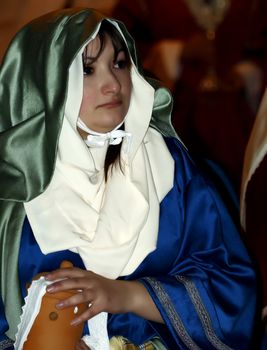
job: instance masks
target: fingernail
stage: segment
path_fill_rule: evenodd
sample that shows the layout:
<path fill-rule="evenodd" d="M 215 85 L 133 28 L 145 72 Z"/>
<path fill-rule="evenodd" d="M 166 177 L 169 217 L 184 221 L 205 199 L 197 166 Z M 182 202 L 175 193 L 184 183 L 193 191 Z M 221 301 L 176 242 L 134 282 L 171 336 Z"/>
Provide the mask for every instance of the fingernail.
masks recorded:
<path fill-rule="evenodd" d="M 75 326 L 79 324 L 81 322 L 80 319 L 76 318 L 72 320 L 70 324 L 73 326 Z"/>
<path fill-rule="evenodd" d="M 60 302 L 55 305 L 57 306 L 55 307 L 60 308 L 64 307 L 64 302 Z"/>
<path fill-rule="evenodd" d="M 47 292 L 53 292 L 55 289 L 55 287 L 51 285 L 52 286 L 49 286 L 46 288 Z"/>
<path fill-rule="evenodd" d="M 52 277 L 50 276 L 52 275 L 48 274 L 44 276 L 46 281 L 47 280 L 48 280 Z"/>

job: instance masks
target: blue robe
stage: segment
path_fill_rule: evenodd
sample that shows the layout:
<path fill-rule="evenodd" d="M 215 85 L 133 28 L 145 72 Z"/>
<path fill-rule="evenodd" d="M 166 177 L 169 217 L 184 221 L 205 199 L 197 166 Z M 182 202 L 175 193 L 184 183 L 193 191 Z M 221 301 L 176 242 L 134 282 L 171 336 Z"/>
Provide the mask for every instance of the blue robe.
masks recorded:
<path fill-rule="evenodd" d="M 230 216 L 215 188 L 197 168 L 182 145 L 175 138 L 166 138 L 166 142 L 175 162 L 175 172 L 173 188 L 160 203 L 160 218 L 157 249 L 149 254 L 133 274 L 121 278 L 129 280 L 138 280 L 144 284 L 159 310 L 165 323 L 161 324 L 149 321 L 130 313 L 109 316 L 108 326 L 109 336 L 122 335 L 136 344 L 141 344 L 158 334 L 168 349 L 226 350 L 230 349 L 245 350 L 249 349 L 252 336 L 256 301 L 255 276 L 249 257 Z M 25 218 L 21 240 L 19 258 L 19 273 L 22 296 L 26 296 L 26 286 L 37 273 L 57 269 L 63 259 L 72 261 L 74 266 L 85 268 L 79 255 L 66 250 L 45 255 L 41 251 L 35 239 L 27 218 Z M 0 349 L 12 349 L 4 335 L 8 327 L 5 317 L 3 304 L 0 304 L 1 317 L 0 324 L 1 328 Z"/>

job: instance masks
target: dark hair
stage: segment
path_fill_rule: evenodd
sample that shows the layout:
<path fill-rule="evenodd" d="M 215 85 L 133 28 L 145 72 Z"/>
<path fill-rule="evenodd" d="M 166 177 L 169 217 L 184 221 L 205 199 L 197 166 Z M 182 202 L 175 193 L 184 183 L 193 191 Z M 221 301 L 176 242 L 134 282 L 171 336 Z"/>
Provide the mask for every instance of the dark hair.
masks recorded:
<path fill-rule="evenodd" d="M 83 67 L 85 72 L 87 66 L 90 65 L 96 61 L 103 51 L 105 47 L 106 40 L 106 36 L 109 36 L 113 45 L 114 49 L 114 60 L 116 60 L 119 52 L 123 51 L 125 54 L 126 64 L 130 69 L 131 62 L 129 52 L 125 42 L 121 35 L 112 23 L 104 19 L 97 34 L 100 40 L 100 47 L 98 53 L 93 57 L 87 57 L 87 46 L 83 53 Z M 110 168 L 112 171 L 112 166 L 118 163 L 122 171 L 121 161 L 120 163 L 120 157 L 121 143 L 117 145 L 112 145 L 108 147 L 106 155 L 104 167 L 105 180 L 107 182 L 108 172 Z M 119 128 L 124 130 L 124 124 Z"/>

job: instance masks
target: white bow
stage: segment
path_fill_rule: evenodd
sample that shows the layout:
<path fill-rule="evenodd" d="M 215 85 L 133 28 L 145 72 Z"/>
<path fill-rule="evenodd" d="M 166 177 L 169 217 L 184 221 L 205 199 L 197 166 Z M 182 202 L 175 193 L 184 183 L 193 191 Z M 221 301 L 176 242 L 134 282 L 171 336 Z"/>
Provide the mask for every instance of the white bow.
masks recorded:
<path fill-rule="evenodd" d="M 96 132 L 88 128 L 83 121 L 79 118 L 78 118 L 77 122 L 77 126 L 81 129 L 88 133 L 88 137 L 84 140 L 88 147 L 102 147 L 105 145 L 106 141 L 108 141 L 108 145 L 117 145 L 121 143 L 123 138 L 126 137 L 131 138 L 131 133 L 126 132 L 123 130 L 118 130 L 118 129 L 123 123 L 123 122 L 118 125 L 115 129 L 111 131 L 106 133 L 102 133 Z"/>

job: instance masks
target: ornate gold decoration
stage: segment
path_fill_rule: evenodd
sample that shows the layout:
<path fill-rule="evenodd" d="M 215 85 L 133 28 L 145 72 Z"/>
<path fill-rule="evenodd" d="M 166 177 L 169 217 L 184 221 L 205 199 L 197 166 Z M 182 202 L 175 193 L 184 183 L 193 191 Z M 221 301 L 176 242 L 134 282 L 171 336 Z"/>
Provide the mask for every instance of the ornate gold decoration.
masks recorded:
<path fill-rule="evenodd" d="M 206 35 L 207 39 L 213 42 L 216 36 L 216 30 L 219 24 L 223 21 L 226 14 L 230 6 L 231 0 L 184 0 L 199 26 L 205 30 Z M 200 89 L 203 91 L 216 91 L 219 87 L 219 80 L 215 70 L 214 66 L 209 66 L 207 73 L 200 83 Z"/>

